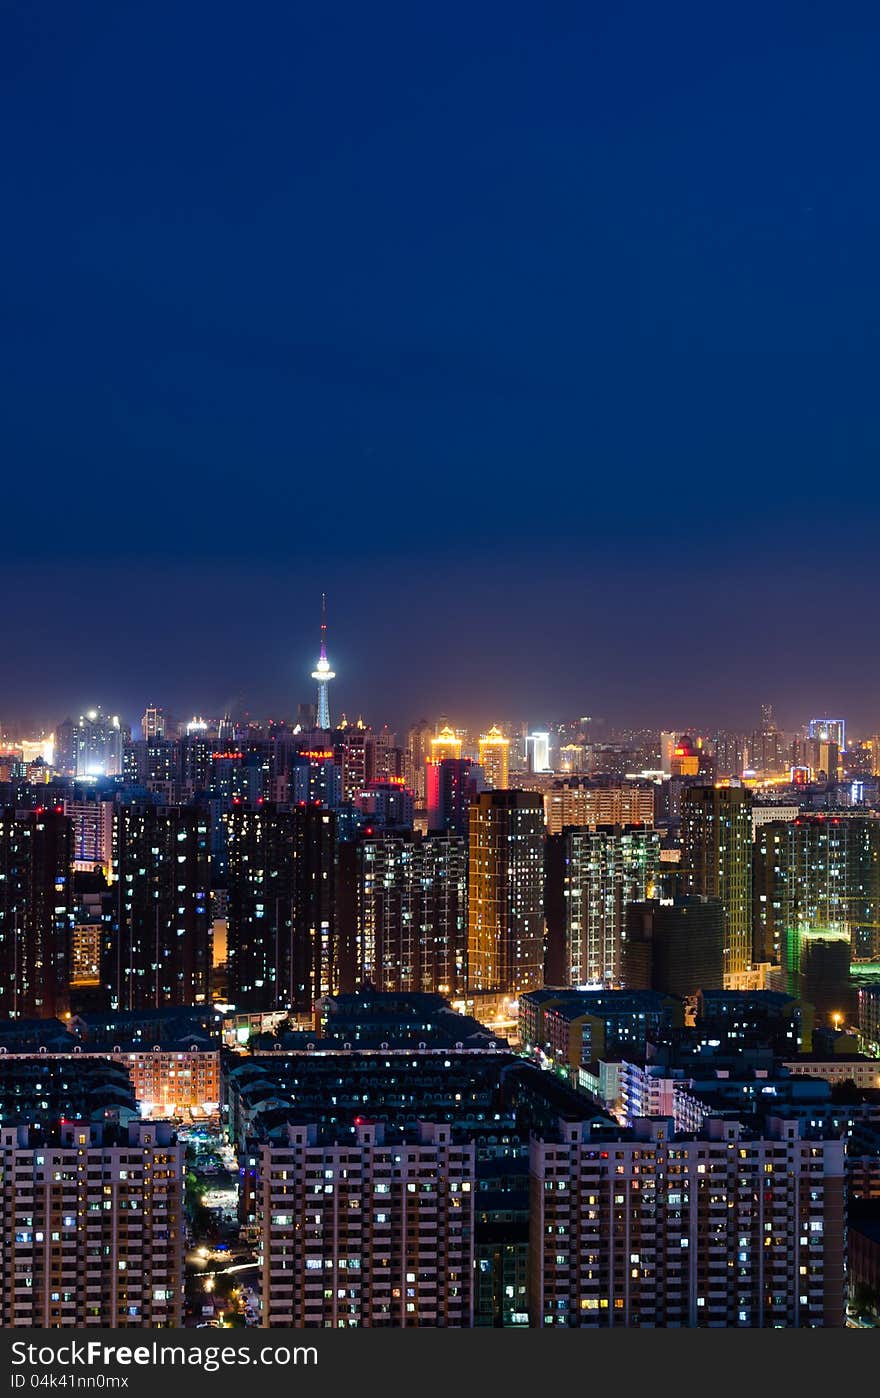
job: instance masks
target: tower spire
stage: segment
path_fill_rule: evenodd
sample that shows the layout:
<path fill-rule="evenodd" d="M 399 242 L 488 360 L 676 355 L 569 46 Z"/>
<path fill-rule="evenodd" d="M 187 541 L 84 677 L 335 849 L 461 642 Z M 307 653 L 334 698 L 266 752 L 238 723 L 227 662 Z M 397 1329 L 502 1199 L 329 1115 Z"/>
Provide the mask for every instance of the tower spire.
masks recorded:
<path fill-rule="evenodd" d="M 330 730 L 330 717 L 328 687 L 330 681 L 335 678 L 335 674 L 330 667 L 326 651 L 326 594 L 322 592 L 321 621 L 321 634 L 319 658 L 311 677 L 318 683 L 317 725 L 319 729 Z"/>

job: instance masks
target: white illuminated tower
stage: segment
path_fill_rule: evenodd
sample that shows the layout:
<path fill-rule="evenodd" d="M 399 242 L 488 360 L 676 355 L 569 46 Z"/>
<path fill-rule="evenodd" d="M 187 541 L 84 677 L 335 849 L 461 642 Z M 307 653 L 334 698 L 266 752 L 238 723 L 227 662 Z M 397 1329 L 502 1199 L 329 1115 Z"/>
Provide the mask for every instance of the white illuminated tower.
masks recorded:
<path fill-rule="evenodd" d="M 319 659 L 311 677 L 318 683 L 317 728 L 324 730 L 330 730 L 330 716 L 328 690 L 329 682 L 335 678 L 335 673 L 331 670 L 326 653 L 326 596 L 322 594 L 321 642 Z"/>

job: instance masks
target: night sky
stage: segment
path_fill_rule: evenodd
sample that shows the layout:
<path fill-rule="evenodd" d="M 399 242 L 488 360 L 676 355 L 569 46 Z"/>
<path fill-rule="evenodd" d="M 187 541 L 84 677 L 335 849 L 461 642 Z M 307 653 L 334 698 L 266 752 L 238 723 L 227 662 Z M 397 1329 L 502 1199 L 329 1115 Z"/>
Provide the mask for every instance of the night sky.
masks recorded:
<path fill-rule="evenodd" d="M 817 712 L 844 713 L 853 728 L 880 728 L 877 571 L 880 306 L 879 10 L 876 4 L 393 4 L 61 3 L 0 3 L 0 117 L 4 134 L 2 247 L 3 651 L 0 721 L 28 713 L 53 723 L 96 702 L 134 722 L 149 699 L 184 715 L 242 703 L 256 714 L 287 714 L 311 695 L 322 588 L 328 593 L 334 707 L 398 726 L 443 712 L 463 721 L 597 714 L 617 722 L 754 726 L 763 699 L 792 727 Z"/>

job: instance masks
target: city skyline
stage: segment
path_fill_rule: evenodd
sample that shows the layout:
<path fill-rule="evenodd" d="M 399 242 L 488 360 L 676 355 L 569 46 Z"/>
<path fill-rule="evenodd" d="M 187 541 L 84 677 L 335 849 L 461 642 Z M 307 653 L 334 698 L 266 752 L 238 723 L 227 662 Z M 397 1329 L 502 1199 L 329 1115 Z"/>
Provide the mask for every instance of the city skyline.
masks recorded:
<path fill-rule="evenodd" d="M 880 204 L 876 165 L 880 10 L 875 6 L 566 5 L 382 6 L 45 4 L 0 4 L 0 119 L 6 132 L 0 380 L 3 386 L 3 666 L 0 712 L 0 1331 L 75 1337 L 13 1347 L 11 1386 L 125 1387 L 141 1365 L 200 1368 L 211 1384 L 287 1385 L 339 1329 L 544 1330 L 607 1329 L 880 1329 L 880 651 L 875 644 L 880 488 L 877 400 Z M 193 1345 L 104 1345 L 107 1332 L 177 1331 Z"/>

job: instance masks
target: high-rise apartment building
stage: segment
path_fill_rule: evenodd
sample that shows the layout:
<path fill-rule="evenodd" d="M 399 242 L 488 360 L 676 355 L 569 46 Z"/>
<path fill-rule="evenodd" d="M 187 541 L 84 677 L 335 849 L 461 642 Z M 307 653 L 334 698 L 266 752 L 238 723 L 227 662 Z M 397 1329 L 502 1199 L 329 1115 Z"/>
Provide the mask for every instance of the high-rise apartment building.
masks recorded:
<path fill-rule="evenodd" d="M 442 727 L 439 731 L 430 741 L 430 761 L 439 762 L 446 758 L 460 758 L 461 754 L 462 740 L 448 724 Z"/>
<path fill-rule="evenodd" d="M 426 795 L 425 784 L 426 763 L 430 755 L 431 726 L 425 718 L 409 729 L 406 742 L 404 772 L 406 785 L 413 791 L 417 805 L 421 808 L 424 804 Z"/>
<path fill-rule="evenodd" d="M 106 715 L 99 706 L 82 715 L 75 724 L 69 717 L 56 731 L 55 750 L 55 762 L 57 770 L 67 777 L 115 776 L 123 771 L 123 732 L 118 715 Z"/>
<path fill-rule="evenodd" d="M 568 826 L 584 828 L 595 828 L 600 825 L 637 825 L 654 826 L 654 788 L 646 783 L 606 783 L 573 777 L 569 779 L 555 782 L 544 794 L 545 818 L 548 834 L 559 834 Z"/>
<path fill-rule="evenodd" d="M 167 1122 L 134 1121 L 125 1126 L 77 1121 L 46 1128 L 24 1124 L 0 1126 L 0 1185 L 5 1241 L 0 1253 L 0 1325 L 6 1328 L 175 1327 L 182 1323 L 184 1234 L 183 1197 L 184 1150 Z"/>
<path fill-rule="evenodd" d="M 379 990 L 393 992 L 428 992 L 449 995 L 463 993 L 466 987 L 468 868 L 468 847 L 466 838 L 453 834 L 416 835 L 410 832 L 376 832 L 340 847 L 340 936 L 354 963 L 354 983 L 369 982 Z"/>
<path fill-rule="evenodd" d="M 335 814 L 321 806 L 311 805 L 286 810 L 267 804 L 233 806 L 226 814 L 228 872 L 227 941 L 228 994 L 235 1004 L 248 1009 L 288 1009 L 309 1013 L 318 997 L 338 990 L 337 944 L 335 922 L 337 834 Z"/>
<path fill-rule="evenodd" d="M 707 1120 L 700 1134 L 675 1136 L 671 1118 L 641 1118 L 618 1139 L 595 1139 L 589 1124 L 560 1121 L 556 1134 L 531 1141 L 530 1320 L 535 1327 L 843 1327 L 845 1296 L 844 1141 L 804 1135 L 802 1121 L 769 1118 L 758 1133 L 721 1117 Z"/>
<path fill-rule="evenodd" d="M 824 718 L 814 718 L 809 721 L 808 728 L 808 737 L 821 743 L 832 743 L 836 745 L 838 752 L 842 753 L 846 747 L 846 725 L 844 719 Z"/>
<path fill-rule="evenodd" d="M 698 785 L 684 790 L 681 801 L 681 867 L 684 891 L 720 899 L 725 909 L 724 973 L 728 975 L 746 972 L 752 962 L 752 830 L 750 793 L 743 787 Z"/>
<path fill-rule="evenodd" d="M 428 830 L 432 832 L 441 831 L 467 836 L 469 825 L 470 808 L 480 791 L 484 790 L 484 776 L 481 768 L 466 758 L 445 758 L 438 763 L 427 764 L 427 784 L 426 805 Z"/>
<path fill-rule="evenodd" d="M 210 999 L 211 921 L 209 906 L 208 816 L 201 808 L 134 803 L 118 806 L 115 813 L 113 870 L 114 918 L 103 947 L 102 978 L 110 1008 L 124 1010 L 203 1003 Z"/>
<path fill-rule="evenodd" d="M 513 995 L 542 983 L 544 958 L 543 857 L 544 834 L 543 803 L 539 793 L 506 790 L 481 793 L 471 808 L 469 834 L 468 978 L 470 991 L 493 990 Z"/>
<path fill-rule="evenodd" d="M 605 826 L 592 829 L 567 828 L 561 835 L 548 837 L 546 854 L 548 950 L 562 937 L 564 978 L 566 985 L 621 985 L 627 906 L 656 895 L 660 876 L 660 836 L 655 830 L 632 826 Z"/>
<path fill-rule="evenodd" d="M 11 808 L 0 811 L 0 1019 L 48 1018 L 62 1015 L 68 1009 L 72 948 L 72 902 L 70 881 L 73 850 L 71 823 L 60 806 L 17 812 Z"/>

